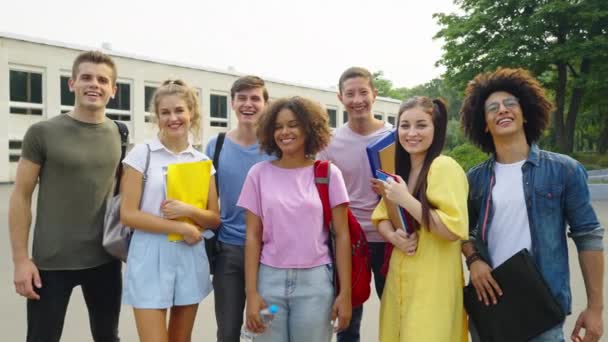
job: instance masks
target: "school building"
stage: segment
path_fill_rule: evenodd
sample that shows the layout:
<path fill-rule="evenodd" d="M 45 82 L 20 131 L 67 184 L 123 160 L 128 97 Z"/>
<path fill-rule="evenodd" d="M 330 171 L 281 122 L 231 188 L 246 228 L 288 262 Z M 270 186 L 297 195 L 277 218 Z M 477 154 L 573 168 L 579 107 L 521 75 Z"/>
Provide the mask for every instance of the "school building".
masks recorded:
<path fill-rule="evenodd" d="M 230 107 L 230 87 L 235 80 L 244 74 L 230 70 L 222 70 L 161 60 L 113 51 L 107 43 L 100 48 L 81 46 L 0 32 L 0 182 L 14 182 L 17 162 L 20 156 L 23 136 L 30 125 L 69 111 L 73 108 L 74 96 L 68 88 L 72 62 L 81 51 L 97 49 L 113 56 L 118 68 L 118 88 L 116 96 L 108 104 L 106 113 L 109 118 L 127 123 L 130 131 L 130 143 L 137 143 L 153 137 L 157 129 L 148 112 L 148 104 L 155 89 L 166 79 L 183 79 L 198 91 L 202 114 L 201 143 L 205 145 L 209 138 L 236 125 L 236 119 Z M 297 95 L 315 99 L 326 107 L 332 127 L 337 127 L 347 121 L 347 116 L 336 95 L 336 89 L 312 87 L 291 82 L 269 79 L 265 79 L 271 100 L 282 97 Z M 374 107 L 374 116 L 393 124 L 399 105 L 399 101 L 387 98 L 378 98 Z M 342 70 L 336 70 L 336 79 Z"/>

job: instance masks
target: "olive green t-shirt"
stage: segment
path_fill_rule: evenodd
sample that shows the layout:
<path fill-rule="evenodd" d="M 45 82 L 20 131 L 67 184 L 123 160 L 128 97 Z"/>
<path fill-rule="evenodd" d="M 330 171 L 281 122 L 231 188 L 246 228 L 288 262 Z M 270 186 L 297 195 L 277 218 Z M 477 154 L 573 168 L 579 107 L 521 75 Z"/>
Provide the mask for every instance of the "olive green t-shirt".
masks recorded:
<path fill-rule="evenodd" d="M 42 270 L 75 270 L 95 267 L 114 260 L 102 247 L 102 238 L 106 199 L 112 189 L 115 173 L 120 157 L 120 138 L 117 125 L 107 118 L 103 123 L 93 124 L 79 121 L 65 114 L 32 125 L 25 134 L 22 146 L 22 157 L 41 166 L 39 177 L 39 187 L 36 219 L 33 238 L 33 261 Z"/>

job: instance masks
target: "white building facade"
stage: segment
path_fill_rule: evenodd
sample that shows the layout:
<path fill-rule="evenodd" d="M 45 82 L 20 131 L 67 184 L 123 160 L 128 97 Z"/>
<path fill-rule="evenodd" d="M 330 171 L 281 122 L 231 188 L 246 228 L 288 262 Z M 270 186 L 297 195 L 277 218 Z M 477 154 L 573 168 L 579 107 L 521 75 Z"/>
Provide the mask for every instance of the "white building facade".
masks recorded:
<path fill-rule="evenodd" d="M 80 52 L 94 48 L 77 46 L 8 34 L 0 32 L 0 182 L 14 182 L 17 162 L 20 156 L 22 139 L 29 126 L 39 121 L 48 119 L 71 110 L 74 102 L 74 97 L 67 87 L 73 61 Z M 202 117 L 202 144 L 205 145 L 209 138 L 236 125 L 236 119 L 230 107 L 230 87 L 235 80 L 244 74 L 226 70 L 217 70 L 123 54 L 100 49 L 113 57 L 118 69 L 118 90 L 116 96 L 108 105 L 106 113 L 111 119 L 120 120 L 128 125 L 130 132 L 130 143 L 137 143 L 153 137 L 157 130 L 156 125 L 150 120 L 147 105 L 155 89 L 166 79 L 182 79 L 198 90 Z M 271 99 L 297 95 L 313 99 L 326 106 L 332 127 L 339 127 L 347 120 L 344 108 L 337 98 L 335 89 L 310 87 L 282 81 L 264 79 Z M 393 124 L 400 102 L 394 99 L 378 98 L 374 106 L 374 116 Z"/>

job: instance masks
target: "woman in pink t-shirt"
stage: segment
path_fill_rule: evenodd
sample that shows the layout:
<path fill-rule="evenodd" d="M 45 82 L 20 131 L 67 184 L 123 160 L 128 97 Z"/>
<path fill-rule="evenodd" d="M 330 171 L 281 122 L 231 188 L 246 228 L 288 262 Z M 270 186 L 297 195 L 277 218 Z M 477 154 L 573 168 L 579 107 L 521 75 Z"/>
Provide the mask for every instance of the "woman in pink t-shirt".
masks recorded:
<path fill-rule="evenodd" d="M 332 336 L 332 321 L 337 319 L 336 331 L 348 327 L 352 312 L 350 287 L 341 287 L 340 292 L 335 295 L 333 284 L 333 267 L 327 243 L 328 234 L 323 225 L 322 205 L 314 180 L 314 155 L 328 145 L 330 137 L 327 115 L 320 105 L 310 100 L 298 97 L 275 100 L 266 110 L 260 119 L 258 130 L 258 137 L 261 149 L 267 153 L 276 155 L 278 159 L 259 163 L 252 167 L 248 174 L 237 205 L 247 209 L 246 223 L 247 227 L 245 254 L 246 293 L 247 298 L 246 323 L 248 329 L 261 334 L 255 341 L 307 341 L 330 341 Z M 347 221 L 348 195 L 340 170 L 332 165 L 330 169 L 330 202 L 336 234 L 337 273 L 341 283 L 351 283 L 350 242 Z M 277 305 L 279 310 L 270 326 L 264 326 L 259 311 L 271 304 Z"/>

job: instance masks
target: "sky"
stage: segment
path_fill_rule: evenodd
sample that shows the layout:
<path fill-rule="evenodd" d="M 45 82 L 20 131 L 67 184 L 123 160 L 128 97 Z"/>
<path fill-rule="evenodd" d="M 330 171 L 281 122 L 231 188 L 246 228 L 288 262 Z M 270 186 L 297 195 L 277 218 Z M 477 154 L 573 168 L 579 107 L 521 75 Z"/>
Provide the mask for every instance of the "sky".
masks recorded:
<path fill-rule="evenodd" d="M 443 69 L 434 65 L 441 56 L 441 41 L 432 38 L 440 29 L 432 15 L 437 12 L 450 13 L 458 10 L 451 0 L 270 0 L 180 0 L 160 1 L 108 0 L 91 2 L 71 0 L 1 0 L 0 31 L 99 49 L 104 42 L 110 43 L 113 51 L 223 70 L 233 69 L 240 73 L 255 74 L 267 78 L 321 87 L 334 87 L 342 71 L 353 65 L 365 67 L 373 72 L 380 71 L 397 87 L 410 87 L 421 84 L 441 75 Z"/>

